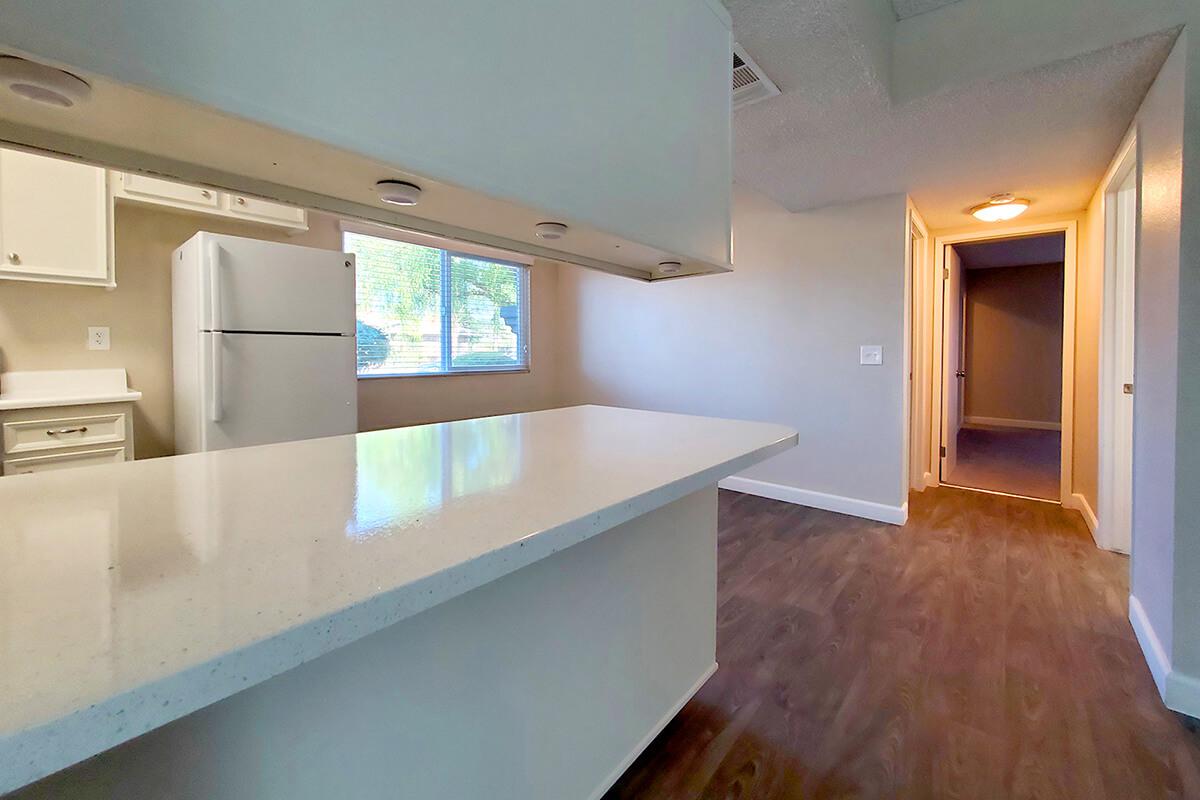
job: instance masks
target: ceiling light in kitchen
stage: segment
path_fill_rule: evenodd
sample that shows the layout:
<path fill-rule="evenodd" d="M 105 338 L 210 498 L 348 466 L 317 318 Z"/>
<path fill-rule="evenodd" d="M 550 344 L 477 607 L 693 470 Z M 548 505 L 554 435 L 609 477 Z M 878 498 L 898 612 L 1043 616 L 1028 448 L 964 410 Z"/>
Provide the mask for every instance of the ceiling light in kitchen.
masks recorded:
<path fill-rule="evenodd" d="M 422 192 L 421 187 L 406 181 L 390 179 L 386 179 L 376 182 L 375 187 L 382 202 L 402 206 L 413 206 L 418 203 Z"/>
<path fill-rule="evenodd" d="M 538 238 L 549 240 L 556 240 L 562 238 L 567 232 L 568 226 L 562 223 L 554 222 L 541 222 L 535 225 L 535 233 Z"/>
<path fill-rule="evenodd" d="M 27 99 L 62 108 L 69 108 L 90 98 L 91 86 L 84 80 L 66 71 L 11 55 L 0 55 L 0 82 L 16 94 Z"/>
<path fill-rule="evenodd" d="M 990 196 L 989 201 L 970 208 L 970 213 L 976 218 L 982 221 L 989 222 L 1007 221 L 1013 219 L 1026 211 L 1031 203 L 1028 199 L 1016 198 L 1012 193 L 1003 193 Z"/>
<path fill-rule="evenodd" d="M 666 261 L 658 263 L 658 272 L 663 275 L 673 275 L 679 273 L 682 267 L 681 262 L 675 261 Z"/>

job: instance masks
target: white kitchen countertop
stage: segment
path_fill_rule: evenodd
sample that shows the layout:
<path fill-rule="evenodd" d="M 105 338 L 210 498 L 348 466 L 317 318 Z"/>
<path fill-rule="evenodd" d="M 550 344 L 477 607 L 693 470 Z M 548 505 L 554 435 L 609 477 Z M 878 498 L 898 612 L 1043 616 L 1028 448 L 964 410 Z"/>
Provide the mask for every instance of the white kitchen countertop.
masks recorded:
<path fill-rule="evenodd" d="M 702 488 L 796 444 L 796 432 L 782 426 L 592 406 L 576 407 L 30 475 L 0 478 L 0 794 L 36 780 Z"/>
<path fill-rule="evenodd" d="M 119 368 L 102 368 L 97 369 L 14 371 L 0 374 L 0 410 L 124 402 L 132 402 L 141 398 L 141 392 L 128 389 L 126 370 Z"/>

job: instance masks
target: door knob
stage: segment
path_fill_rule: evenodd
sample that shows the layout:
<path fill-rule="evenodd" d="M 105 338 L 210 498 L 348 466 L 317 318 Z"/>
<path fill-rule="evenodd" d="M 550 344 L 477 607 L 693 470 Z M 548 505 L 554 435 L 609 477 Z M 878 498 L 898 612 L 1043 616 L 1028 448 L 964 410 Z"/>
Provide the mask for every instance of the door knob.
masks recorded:
<path fill-rule="evenodd" d="M 20 264 L 20 259 L 19 254 L 15 252 L 11 252 L 6 255 L 9 261 L 14 264 Z"/>
<path fill-rule="evenodd" d="M 965 378 L 966 373 L 962 370 L 958 370 L 955 374 L 957 378 Z"/>

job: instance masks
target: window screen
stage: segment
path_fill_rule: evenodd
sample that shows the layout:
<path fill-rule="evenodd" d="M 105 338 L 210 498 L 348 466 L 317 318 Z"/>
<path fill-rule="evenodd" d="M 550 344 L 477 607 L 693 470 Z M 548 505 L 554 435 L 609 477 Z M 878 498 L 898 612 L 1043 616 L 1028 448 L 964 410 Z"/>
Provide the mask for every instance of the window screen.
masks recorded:
<path fill-rule="evenodd" d="M 436 374 L 522 370 L 528 368 L 528 268 L 524 265 L 349 231 L 344 233 L 344 250 L 356 255 L 358 375 L 363 376 Z"/>

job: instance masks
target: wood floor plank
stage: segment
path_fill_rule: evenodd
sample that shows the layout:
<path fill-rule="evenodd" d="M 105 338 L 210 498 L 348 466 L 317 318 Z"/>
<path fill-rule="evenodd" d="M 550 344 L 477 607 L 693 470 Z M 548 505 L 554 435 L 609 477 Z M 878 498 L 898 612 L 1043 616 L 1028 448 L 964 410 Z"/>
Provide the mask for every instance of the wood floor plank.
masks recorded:
<path fill-rule="evenodd" d="M 1128 558 L 1098 550 L 1077 513 L 1049 504 L 938 487 L 910 497 L 910 523 L 900 528 L 726 491 L 721 491 L 717 635 L 719 670 L 612 788 L 606 798 L 739 798 L 749 800 L 784 798 L 1200 798 L 1200 738 L 1162 705 L 1127 620 Z"/>

